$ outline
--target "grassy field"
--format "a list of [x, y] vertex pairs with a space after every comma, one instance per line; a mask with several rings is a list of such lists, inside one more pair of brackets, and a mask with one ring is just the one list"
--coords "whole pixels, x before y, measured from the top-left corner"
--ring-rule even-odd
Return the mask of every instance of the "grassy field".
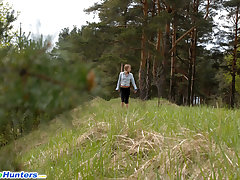
[[161, 99], [161, 105], [157, 107], [157, 99], [144, 102], [139, 100], [131, 99], [129, 110], [120, 108], [120, 99], [114, 99], [107, 101], [97, 98], [96, 99], [67, 113], [65, 113], [55, 119], [48, 125], [42, 125], [40, 129], [18, 140], [9, 146], [18, 150], [17, 158], [20, 170], [29, 171], [35, 171], [47, 175], [49, 179], [68, 179], [72, 180], [77, 179], [181, 179], [240, 179], [240, 110], [235, 110], [219, 109], [208, 107], [180, 107]]

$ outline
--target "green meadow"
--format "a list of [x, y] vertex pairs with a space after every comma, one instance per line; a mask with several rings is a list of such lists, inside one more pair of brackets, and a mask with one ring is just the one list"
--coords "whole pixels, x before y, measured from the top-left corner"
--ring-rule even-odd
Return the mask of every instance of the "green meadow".
[[114, 99], [107, 101], [97, 98], [68, 112], [63, 113], [54, 119], [48, 124], [41, 125], [39, 129], [19, 139], [2, 149], [2, 153], [9, 148], [16, 149], [16, 153], [14, 163], [18, 165], [19, 170], [28, 171], [32, 171], [47, 175], [49, 179], [69, 179], [73, 180], [84, 179], [240, 179], [240, 111], [202, 106], [194, 107], [183, 107], [172, 104], [165, 100], [160, 100], [160, 106], [158, 106], [158, 100], [141, 101], [137, 99], [130, 99], [130, 104], [129, 109], [121, 108], [120, 103], [120, 99]]

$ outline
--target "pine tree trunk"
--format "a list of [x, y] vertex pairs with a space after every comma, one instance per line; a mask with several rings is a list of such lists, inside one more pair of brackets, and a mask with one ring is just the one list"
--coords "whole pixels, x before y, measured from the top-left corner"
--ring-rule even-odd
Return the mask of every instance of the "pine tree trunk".
[[195, 28], [193, 32], [193, 39], [194, 37], [193, 41], [192, 54], [192, 75], [191, 82], [192, 80], [191, 85], [191, 104], [193, 105], [194, 98], [195, 92], [195, 84], [196, 68], [196, 55], [197, 39], [197, 29]]
[[143, 31], [141, 47], [142, 48], [141, 53], [141, 60], [139, 72], [139, 85], [140, 95], [140, 99], [144, 100], [146, 96], [146, 36], [144, 30]]
[[[197, 38], [197, 34], [196, 21], [194, 16], [191, 18], [193, 19], [193, 23], [194, 27], [192, 33], [191, 31], [191, 36], [189, 52], [189, 60], [188, 77], [188, 97], [187, 104], [190, 105], [188, 106], [193, 105], [194, 99], [195, 78], [196, 74], [196, 56]], [[198, 11], [199, 4], [199, 0], [194, 0], [193, 7], [195, 16], [197, 15]]]
[[[151, 98], [152, 80], [153, 78], [152, 79], [153, 74], [152, 73], [153, 71], [151, 67], [152, 67], [152, 56], [149, 50], [148, 53], [146, 64], [147, 65], [146, 69], [147, 67], [146, 78], [146, 95], [145, 99], [147, 100]], [[157, 0], [154, 0], [152, 6], [152, 19], [155, 15], [156, 17], [156, 8]], [[150, 39], [153, 43], [154, 39], [154, 35], [153, 34], [150, 38]]]
[[235, 27], [235, 33], [234, 50], [233, 54], [232, 71], [232, 80], [231, 97], [230, 101], [231, 107], [232, 108], [234, 108], [235, 104], [235, 99], [236, 87], [235, 88], [236, 81], [235, 83], [236, 77], [236, 69], [237, 53], [238, 37], [238, 23], [239, 19], [238, 15], [239, 11], [239, 6], [237, 6], [236, 10]]
[[[145, 28], [144, 26], [142, 31], [141, 48], [141, 59], [139, 73], [139, 85], [140, 95], [140, 99], [144, 100], [146, 97], [146, 64], [147, 53], [146, 46], [147, 38], [146, 33], [144, 29]], [[143, 25], [147, 25], [146, 24], [148, 13], [148, 5], [147, 0], [143, 0], [143, 15], [144, 13], [145, 24]]]
[[[160, 96], [164, 98], [167, 98], [167, 85], [166, 81], [167, 69], [168, 62], [170, 62], [169, 50], [170, 48], [170, 22], [167, 22], [166, 26], [165, 27], [165, 34], [163, 42], [164, 46], [163, 44], [162, 54], [163, 54], [162, 66], [160, 74]], [[168, 7], [167, 11], [168, 11], [170, 7]]]
[[192, 60], [193, 60], [193, 36], [194, 33], [192, 31], [191, 36], [190, 44], [189, 53], [189, 58], [188, 73], [188, 92], [187, 105], [191, 106], [190, 105], [191, 103], [192, 86], [192, 77], [193, 71], [192, 73], [193, 67], [192, 69], [193, 64]]
[[151, 65], [151, 56], [149, 52], [148, 54], [147, 63], [147, 67], [146, 82], [146, 95], [145, 100], [149, 100], [151, 97], [151, 88], [152, 80]]
[[[153, 82], [157, 88], [158, 92], [158, 98], [160, 98], [161, 94], [160, 88], [161, 90], [160, 75], [161, 73], [160, 58], [159, 56], [155, 56], [154, 58], [153, 67]], [[157, 37], [156, 49], [163, 58], [163, 51], [161, 47], [161, 42], [163, 39], [163, 35], [161, 30], [159, 28], [158, 32]], [[158, 11], [158, 15], [160, 15], [161, 11], [160, 2], [159, 0], [155, 0], [155, 3], [157, 3]], [[159, 103], [158, 104], [159, 106]]]
[[[153, 81], [156, 86], [157, 86], [157, 73], [159, 64], [159, 60], [160, 61], [158, 56], [156, 56], [154, 57], [153, 66], [153, 73], [152, 71], [153, 75]], [[162, 33], [160, 29], [158, 32], [157, 38], [156, 49], [159, 53], [160, 52], [160, 48], [161, 42]]]
[[175, 70], [176, 54], [176, 45], [175, 47], [176, 39], [176, 30], [177, 32], [175, 19], [174, 17], [172, 25], [173, 30], [172, 39], [172, 44], [173, 50], [171, 56], [171, 70], [170, 85], [170, 99], [173, 101], [175, 101], [175, 92], [176, 88], [175, 79]]
[[[191, 81], [192, 79], [191, 86], [191, 104], [194, 105], [193, 103], [194, 103], [195, 88], [195, 84], [196, 68], [196, 56], [197, 40], [197, 28], [195, 27], [193, 31], [192, 37], [193, 41], [192, 48], [192, 76]], [[197, 16], [199, 4], [199, 0], [194, 0], [194, 12]], [[194, 17], [194, 26], [196, 25], [196, 21]], [[206, 16], [207, 18], [207, 15]]]
[[[161, 93], [160, 88], [161, 90], [160, 75], [161, 73], [160, 58], [159, 56], [155, 56], [154, 58], [153, 67], [153, 82], [157, 88], [158, 92], [158, 98], [162, 97], [161, 96]], [[161, 47], [162, 33], [160, 29], [158, 32], [157, 40], [156, 49], [159, 52], [161, 52]]]

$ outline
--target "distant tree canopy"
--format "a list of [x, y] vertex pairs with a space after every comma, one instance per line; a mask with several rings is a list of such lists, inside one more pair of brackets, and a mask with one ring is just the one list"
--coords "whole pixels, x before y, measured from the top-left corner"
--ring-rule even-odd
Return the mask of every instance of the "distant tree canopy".
[[163, 0], [129, 0], [125, 1], [117, 0], [104, 0], [87, 9], [86, 12], [98, 12], [100, 23], [90, 23], [80, 29], [74, 28], [70, 33], [68, 29], [64, 29], [60, 34], [57, 49], [69, 49], [75, 53], [79, 53], [85, 59], [92, 62], [96, 62], [97, 66], [102, 73], [104, 77], [112, 77], [103, 79], [109, 92], [109, 97], [113, 97], [114, 93], [114, 89], [121, 64], [128, 63], [132, 64], [133, 68], [133, 73], [137, 76], [139, 88], [139, 97], [144, 100], [156, 96], [170, 99], [170, 100], [179, 104], [196, 104], [196, 99], [207, 102], [219, 95], [218, 86], [216, 75], [218, 71], [217, 67], [223, 60], [223, 53], [216, 49], [207, 50], [205, 46], [214, 41], [214, 29], [217, 23], [212, 20], [220, 9], [224, 7], [207, 0], [161, 1]]

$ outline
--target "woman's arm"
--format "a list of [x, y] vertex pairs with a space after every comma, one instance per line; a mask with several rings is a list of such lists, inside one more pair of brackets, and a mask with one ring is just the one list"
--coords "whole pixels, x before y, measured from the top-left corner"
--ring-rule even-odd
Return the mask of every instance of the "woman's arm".
[[121, 78], [121, 72], [120, 72], [117, 84], [116, 90], [118, 91], [120, 86]]
[[131, 76], [131, 81], [135, 91], [137, 91], [137, 87], [135, 83], [135, 81], [132, 73]]

